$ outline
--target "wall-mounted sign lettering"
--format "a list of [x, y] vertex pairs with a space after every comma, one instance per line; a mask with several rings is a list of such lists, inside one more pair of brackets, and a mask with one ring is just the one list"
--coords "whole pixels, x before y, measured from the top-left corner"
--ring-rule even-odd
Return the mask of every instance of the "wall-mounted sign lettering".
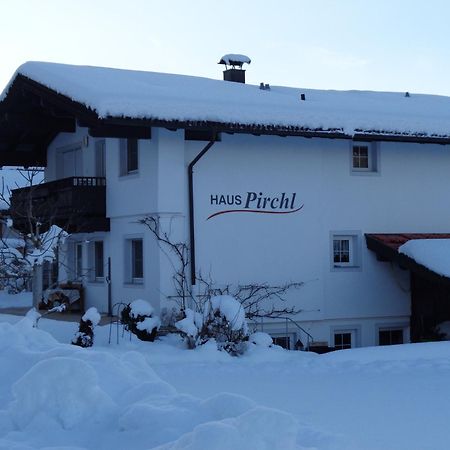
[[214, 207], [219, 207], [220, 210], [209, 215], [206, 220], [210, 219], [217, 216], [230, 213], [249, 213], [272, 214], [290, 214], [300, 211], [304, 205], [300, 205], [296, 200], [297, 193], [288, 193], [283, 192], [277, 195], [268, 196], [260, 192], [248, 192], [245, 194], [210, 194], [210, 205]]

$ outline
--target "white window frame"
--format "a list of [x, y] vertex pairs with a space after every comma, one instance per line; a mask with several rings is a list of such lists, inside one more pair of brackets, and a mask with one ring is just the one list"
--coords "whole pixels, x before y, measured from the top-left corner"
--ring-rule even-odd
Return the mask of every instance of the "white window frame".
[[351, 348], [356, 348], [361, 346], [361, 326], [355, 324], [347, 326], [345, 325], [331, 327], [330, 340], [330, 347], [335, 347], [335, 334], [344, 334], [351, 333]]
[[[380, 169], [379, 152], [379, 146], [377, 142], [350, 141], [350, 170], [351, 174], [356, 175], [374, 175], [379, 174]], [[354, 158], [353, 154], [355, 146], [356, 148], [367, 147], [367, 159], [368, 167], [358, 167], [354, 165]]]
[[[354, 330], [341, 330], [339, 331], [335, 331], [333, 334], [333, 348], [337, 349], [338, 350], [350, 349], [354, 347], [355, 335], [355, 334]], [[336, 338], [337, 336], [341, 336], [343, 337], [345, 335], [350, 335], [350, 342], [349, 346], [345, 346], [342, 342], [341, 345], [336, 346]]]
[[[355, 259], [354, 252], [354, 245], [353, 240], [354, 240], [352, 236], [342, 236], [335, 235], [333, 238], [333, 262], [335, 266], [342, 267], [350, 267], [354, 266], [354, 260]], [[348, 261], [341, 261], [346, 254], [348, 254]], [[340, 261], [336, 261], [334, 257], [339, 256]], [[339, 248], [336, 253], [336, 243]], [[348, 243], [346, 250], [345, 247], [345, 243]]]
[[[330, 232], [330, 258], [331, 270], [361, 270], [362, 266], [362, 257], [361, 232], [352, 230], [344, 230], [340, 231], [334, 231]], [[348, 241], [349, 261], [347, 262], [334, 262], [335, 250], [335, 241]]]
[[[124, 263], [125, 271], [125, 284], [142, 285], [144, 284], [145, 266], [145, 242], [143, 236], [127, 236], [125, 239], [125, 265]], [[133, 253], [133, 241], [138, 241], [138, 240], [142, 242], [142, 277], [136, 277], [133, 272], [134, 268]]]
[[[391, 323], [377, 324], [375, 327], [376, 336], [375, 337], [376, 345], [380, 347], [379, 335], [380, 331], [388, 331], [401, 330], [403, 337], [403, 344], [410, 342], [409, 331], [409, 324], [405, 322], [406, 323]], [[393, 344], [385, 344], [388, 345], [395, 345]]]
[[[105, 281], [105, 244], [103, 239], [97, 238], [89, 242], [89, 256], [90, 278], [90, 282], [101, 283]], [[103, 243], [103, 261], [102, 266], [103, 272], [103, 276], [97, 276], [97, 260], [96, 249], [99, 242]]]

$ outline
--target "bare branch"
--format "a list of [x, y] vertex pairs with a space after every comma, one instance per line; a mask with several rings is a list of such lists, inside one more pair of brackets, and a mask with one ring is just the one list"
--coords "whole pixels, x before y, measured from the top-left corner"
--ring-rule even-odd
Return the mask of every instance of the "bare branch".
[[[303, 282], [290, 282], [274, 286], [264, 283], [254, 283], [243, 285], [218, 287], [209, 274], [207, 278], [203, 277], [201, 273], [196, 275], [196, 281], [202, 294], [194, 297], [188, 275], [189, 265], [189, 248], [185, 242], [173, 242], [169, 233], [160, 229], [159, 217], [149, 216], [138, 222], [147, 226], [154, 236], [160, 249], [164, 252], [171, 262], [174, 272], [172, 277], [175, 290], [182, 310], [186, 308], [186, 303], [188, 299], [194, 304], [196, 312], [203, 312], [207, 301], [216, 295], [230, 295], [236, 298], [242, 305], [249, 320], [266, 317], [265, 318], [294, 315], [300, 313], [302, 309], [285, 305], [288, 292], [292, 290], [301, 288], [304, 284]], [[175, 256], [177, 263], [173, 263], [169, 253]]]
[[[194, 300], [192, 289], [188, 279], [189, 261], [189, 250], [186, 242], [174, 242], [171, 240], [170, 233], [162, 230], [161, 229], [158, 217], [148, 216], [138, 222], [147, 226], [155, 238], [160, 249], [166, 255], [172, 266], [174, 272], [172, 278], [175, 291], [179, 300], [179, 305], [182, 311], [186, 309], [188, 299]], [[176, 262], [175, 264], [169, 254], [175, 255]]]

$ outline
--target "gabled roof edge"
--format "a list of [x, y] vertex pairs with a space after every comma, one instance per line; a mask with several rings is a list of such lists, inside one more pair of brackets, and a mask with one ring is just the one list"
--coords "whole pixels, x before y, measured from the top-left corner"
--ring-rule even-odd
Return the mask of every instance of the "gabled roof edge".
[[450, 145], [450, 136], [434, 136], [403, 133], [399, 134], [383, 132], [372, 130], [358, 130], [354, 135], [346, 133], [341, 129], [312, 129], [295, 126], [266, 125], [222, 122], [166, 120], [155, 118], [112, 117], [100, 118], [96, 112], [82, 103], [72, 99], [44, 85], [18, 73], [11, 82], [5, 97], [0, 103], [0, 113], [8, 111], [11, 101], [11, 96], [16, 95], [17, 90], [21, 89], [25, 92], [27, 91], [36, 95], [53, 106], [60, 108], [75, 116], [82, 126], [97, 125], [114, 125], [162, 127], [172, 129], [212, 130], [219, 132], [261, 135], [294, 136], [309, 138], [342, 139], [361, 141], [379, 141], [392, 142], [427, 143], [445, 145]]

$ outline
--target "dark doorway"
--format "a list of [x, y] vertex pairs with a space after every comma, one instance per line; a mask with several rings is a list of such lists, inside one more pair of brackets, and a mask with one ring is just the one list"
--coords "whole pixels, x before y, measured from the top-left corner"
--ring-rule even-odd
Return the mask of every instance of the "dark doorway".
[[447, 279], [443, 277], [442, 281], [426, 279], [417, 273], [411, 272], [411, 342], [420, 342], [434, 340], [439, 340], [439, 336], [436, 332], [436, 326], [442, 322], [450, 320], [450, 286]]

